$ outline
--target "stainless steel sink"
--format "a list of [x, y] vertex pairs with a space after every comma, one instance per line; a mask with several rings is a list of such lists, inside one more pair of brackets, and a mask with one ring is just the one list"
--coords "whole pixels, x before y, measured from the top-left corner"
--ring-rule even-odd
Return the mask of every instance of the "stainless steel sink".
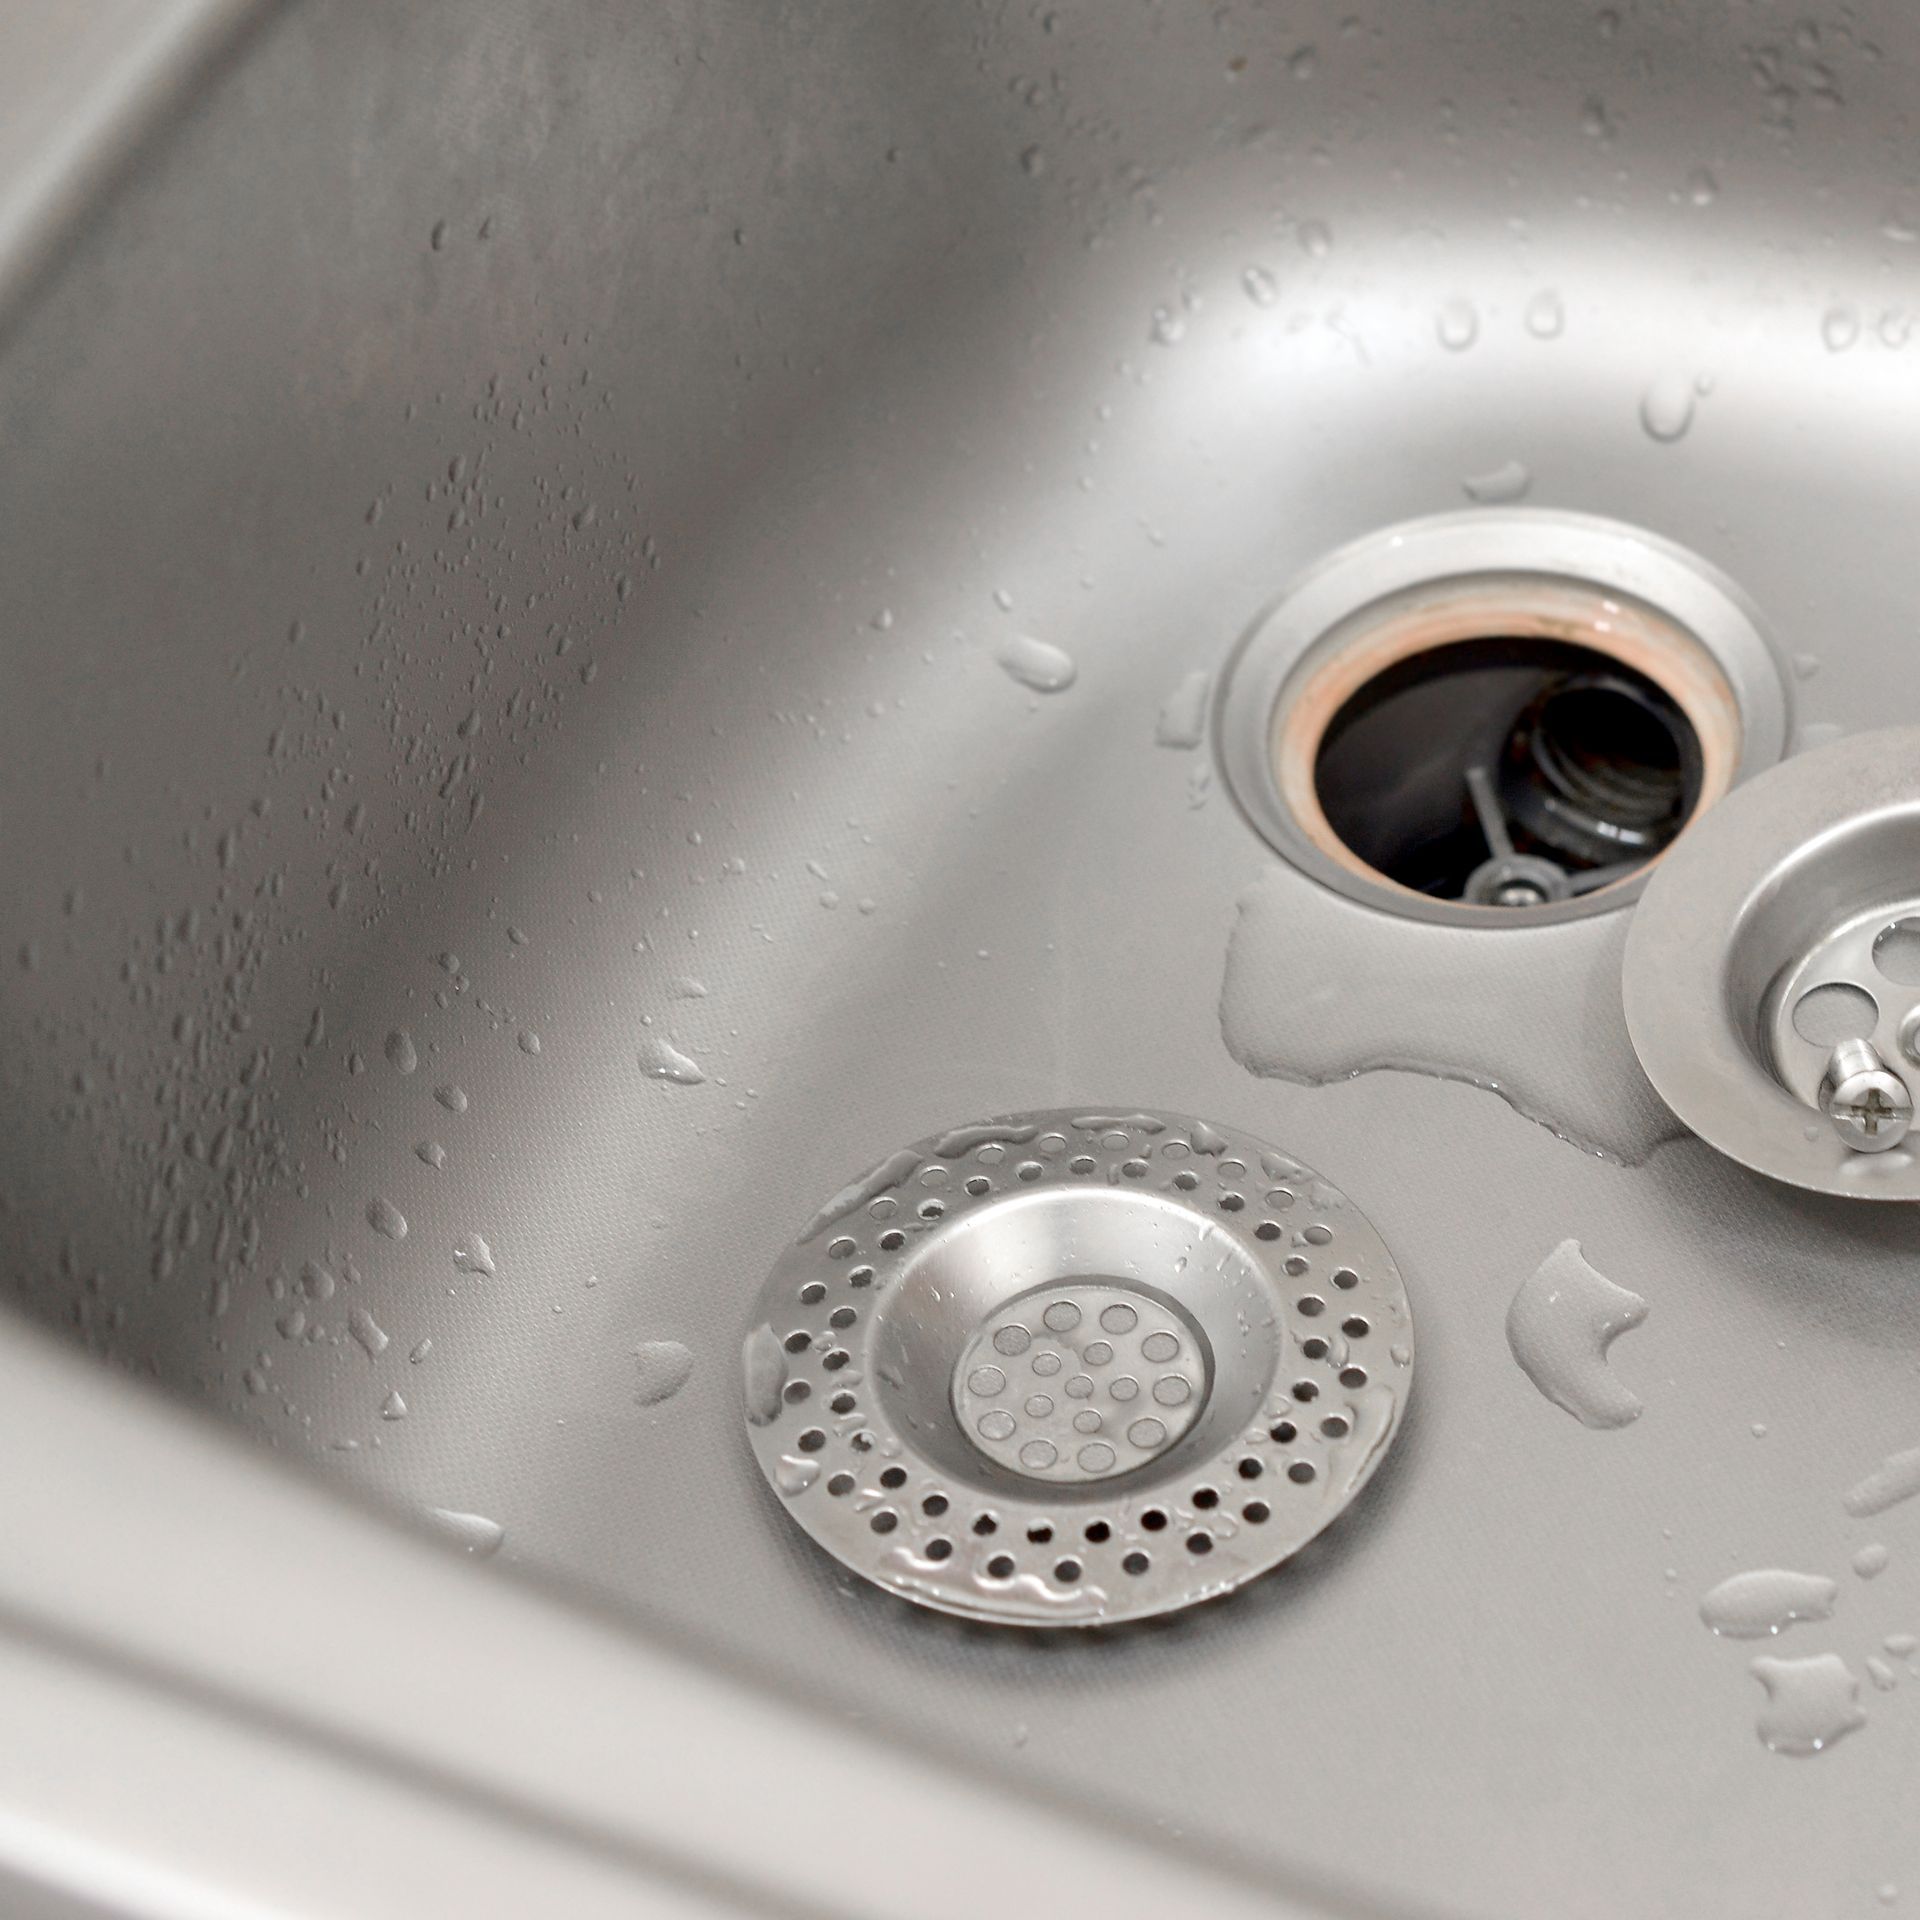
[[[1159, 744], [1163, 707], [1233, 651], [1322, 556], [1399, 522], [1497, 505], [1603, 516], [1684, 548], [1737, 587], [1778, 654], [1785, 751], [1916, 713], [1909, 569], [1920, 429], [1920, 17], [1907, 8], [1161, 5], [303, 4], [251, 12], [166, 97], [124, 88], [96, 116], [121, 159], [15, 237], [0, 354], [0, 864], [9, 911], [0, 1020], [0, 1267], [36, 1367], [35, 1322], [103, 1361], [45, 1404], [101, 1414], [161, 1393], [493, 1560], [423, 1567], [551, 1618], [616, 1617], [577, 1677], [630, 1641], [736, 1675], [893, 1755], [924, 1826], [949, 1804], [998, 1903], [993, 1819], [941, 1779], [1079, 1822], [1089, 1862], [1120, 1846], [1297, 1912], [1591, 1916], [1864, 1914], [1920, 1895], [1915, 1681], [1885, 1641], [1920, 1629], [1920, 1506], [1853, 1518], [1841, 1493], [1915, 1435], [1915, 1228], [1908, 1213], [1776, 1187], [1683, 1136], [1632, 1066], [1617, 984], [1631, 901], [1564, 923], [1463, 925], [1404, 916], [1281, 860], [1215, 774], [1214, 743]], [[898, 1146], [987, 1115], [1095, 1102], [1213, 1116], [1321, 1168], [1380, 1229], [1420, 1320], [1420, 1386], [1393, 1454], [1352, 1512], [1282, 1570], [1161, 1626], [1045, 1640], [938, 1619], [851, 1579], [787, 1520], [745, 1440], [737, 1353], [760, 1283], [824, 1198]], [[1755, 1739], [1762, 1687], [1695, 1608], [1729, 1574], [1773, 1566], [1833, 1575], [1840, 1603], [1778, 1651], [1842, 1656], [1867, 1724], [1807, 1761]], [[1565, 1240], [1650, 1309], [1611, 1360], [1644, 1416], [1595, 1432], [1538, 1394], [1507, 1348], [1514, 1293]], [[825, 1889], [766, 1866], [743, 1805], [730, 1899], [888, 1913], [942, 1911], [866, 1804], [819, 1808]], [[193, 1429], [140, 1484], [191, 1557], [213, 1488], [261, 1463]], [[131, 1497], [49, 1413], [40, 1444], [77, 1512]], [[133, 1621], [158, 1545], [109, 1524], [97, 1566]], [[246, 1498], [344, 1528], [295, 1476], [267, 1475]], [[324, 1609], [291, 1631], [286, 1659], [327, 1679]], [[663, 1767], [706, 1736], [646, 1728]]]

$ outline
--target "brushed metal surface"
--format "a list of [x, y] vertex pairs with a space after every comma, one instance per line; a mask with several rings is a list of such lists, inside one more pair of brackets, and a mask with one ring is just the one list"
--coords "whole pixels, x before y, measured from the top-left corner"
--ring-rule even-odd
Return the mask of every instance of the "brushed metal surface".
[[[0, 870], [9, 907], [0, 1037], [0, 1272], [24, 1313], [370, 1492], [504, 1527], [500, 1559], [660, 1619], [903, 1740], [1391, 1910], [1584, 1916], [1847, 1913], [1920, 1878], [1914, 1690], [1864, 1694], [1868, 1726], [1806, 1763], [1764, 1750], [1747, 1658], [1700, 1627], [1692, 1599], [1743, 1567], [1831, 1570], [1881, 1540], [1893, 1563], [1785, 1649], [1863, 1659], [1915, 1622], [1913, 1508], [1856, 1519], [1839, 1494], [1913, 1436], [1910, 1381], [1920, 1322], [1906, 1214], [1786, 1191], [1686, 1139], [1605, 1157], [1567, 1144], [1630, 1104], [1608, 920], [1497, 935], [1545, 984], [1516, 996], [1464, 929], [1396, 924], [1276, 861], [1226, 799], [1207, 752], [1156, 745], [1157, 716], [1319, 557], [1372, 530], [1500, 493], [1649, 528], [1734, 578], [1794, 662], [1798, 741], [1909, 716], [1920, 688], [1905, 560], [1916, 503], [1916, 18], [1910, 9], [1247, 9], [312, 4], [278, 14], [76, 243], [0, 360]], [[1068, 1106], [1107, 1088], [1288, 1144], [1365, 1210], [1421, 1300], [1421, 1392], [1390, 1458], [1340, 1529], [1228, 1603], [1154, 1632], [1047, 1645], [923, 1617], [841, 1574], [776, 1513], [738, 1428], [738, 1327], [780, 1246], [846, 1172], [960, 1114]], [[1563, 1240], [1651, 1309], [1610, 1362], [1647, 1407], [1631, 1427], [1594, 1433], [1537, 1394], [1505, 1347], [1513, 1292]], [[1238, 1059], [1221, 1038], [1222, 973], [1237, 925], [1273, 944], [1234, 1002], [1280, 994], [1338, 1046]], [[1066, 652], [1073, 684], [1043, 693], [1002, 665], [1026, 638]]]

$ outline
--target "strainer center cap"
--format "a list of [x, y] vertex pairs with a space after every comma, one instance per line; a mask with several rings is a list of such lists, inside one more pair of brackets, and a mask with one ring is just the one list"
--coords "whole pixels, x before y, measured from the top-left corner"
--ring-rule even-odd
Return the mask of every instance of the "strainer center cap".
[[952, 1404], [964, 1433], [990, 1460], [1032, 1479], [1088, 1483], [1131, 1470], [1161, 1455], [1189, 1431], [1207, 1402], [1212, 1370], [1205, 1337], [1183, 1311], [1147, 1293], [1121, 1284], [1096, 1281], [1049, 1285], [1005, 1304], [989, 1316], [963, 1351], [953, 1375]]

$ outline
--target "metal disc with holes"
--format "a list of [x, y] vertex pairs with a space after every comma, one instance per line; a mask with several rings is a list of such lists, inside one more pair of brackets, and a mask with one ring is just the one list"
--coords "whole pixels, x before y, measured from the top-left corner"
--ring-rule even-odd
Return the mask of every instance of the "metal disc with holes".
[[844, 1565], [906, 1599], [970, 1618], [1035, 1626], [1088, 1626], [1162, 1614], [1230, 1590], [1287, 1558], [1337, 1517], [1371, 1476], [1395, 1432], [1411, 1385], [1412, 1327], [1404, 1287], [1382, 1240], [1344, 1194], [1294, 1159], [1245, 1136], [1175, 1115], [1057, 1110], [963, 1127], [895, 1154], [830, 1200], [773, 1269], [742, 1352], [750, 1439], [767, 1478], [796, 1522]]
[[1749, 1168], [1800, 1187], [1860, 1199], [1920, 1201], [1920, 1152], [1907, 1129], [1881, 1133], [1886, 1107], [1874, 1093], [1860, 1111], [1830, 1110], [1822, 1083], [1837, 1043], [1864, 1041], [1877, 1055], [1877, 1076], [1910, 1111], [1920, 1084], [1920, 728], [1900, 727], [1854, 735], [1799, 755], [1743, 785], [1686, 831], [1651, 881], [1629, 929], [1623, 964], [1623, 1005], [1632, 1044], [1649, 1080], [1679, 1119], [1710, 1145]]

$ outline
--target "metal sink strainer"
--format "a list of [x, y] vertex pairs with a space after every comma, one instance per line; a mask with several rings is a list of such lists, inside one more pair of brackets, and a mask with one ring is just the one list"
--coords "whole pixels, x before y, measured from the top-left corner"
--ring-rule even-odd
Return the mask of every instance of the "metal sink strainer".
[[1054, 1111], [961, 1128], [894, 1155], [825, 1206], [769, 1276], [744, 1351], [748, 1428], [763, 1470], [799, 1523], [846, 1566], [907, 1599], [970, 1618], [1033, 1625], [1094, 1625], [1161, 1614], [1231, 1589], [1284, 1560], [1336, 1518], [1371, 1475], [1394, 1433], [1410, 1386], [1413, 1332], [1402, 1282], [1379, 1236], [1340, 1191], [1292, 1159], [1246, 1137], [1175, 1115]]

